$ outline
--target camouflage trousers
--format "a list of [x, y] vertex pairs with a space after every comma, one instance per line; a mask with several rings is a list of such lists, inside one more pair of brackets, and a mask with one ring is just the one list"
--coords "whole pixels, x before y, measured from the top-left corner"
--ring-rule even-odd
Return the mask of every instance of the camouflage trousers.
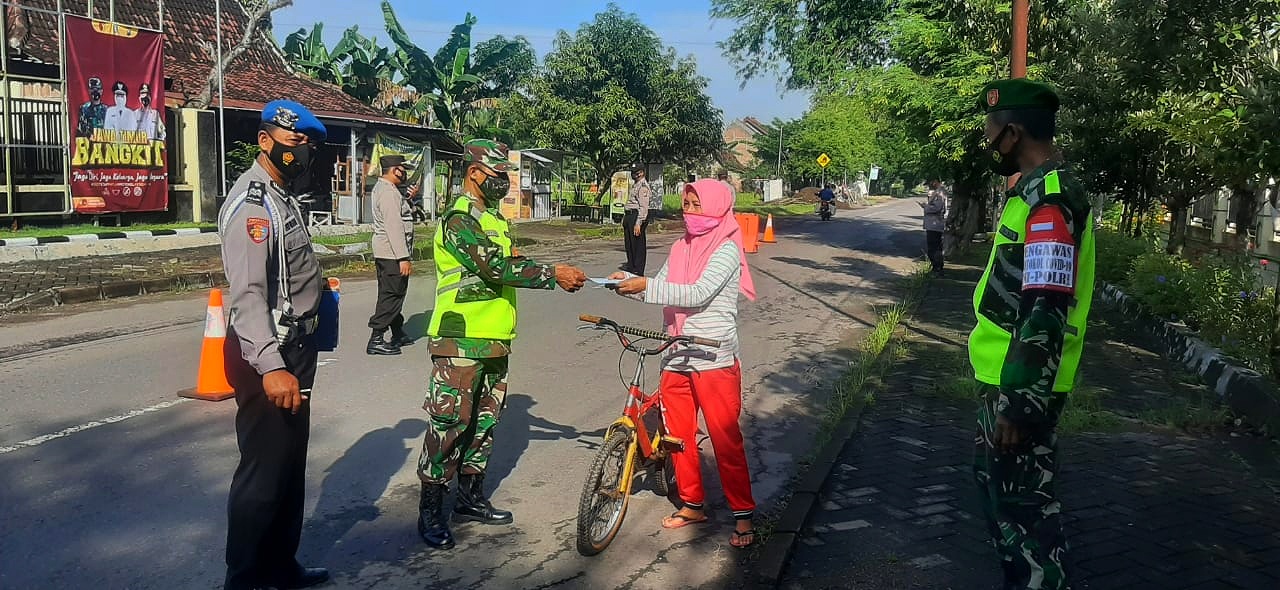
[[1058, 590], [1069, 587], [1064, 565], [1068, 546], [1060, 521], [1061, 506], [1057, 498], [1055, 487], [1058, 474], [1056, 416], [1050, 424], [1033, 428], [1021, 449], [1004, 453], [994, 446], [997, 410], [998, 388], [984, 385], [981, 406], [979, 410], [974, 465], [974, 473], [989, 531], [1000, 556], [1005, 579], [1005, 588]]
[[428, 393], [423, 407], [429, 414], [430, 424], [426, 432], [417, 473], [423, 482], [433, 484], [448, 484], [458, 473], [472, 475], [483, 473], [493, 448], [492, 431], [504, 407], [507, 388], [508, 357], [481, 358], [432, 357], [433, 364]]

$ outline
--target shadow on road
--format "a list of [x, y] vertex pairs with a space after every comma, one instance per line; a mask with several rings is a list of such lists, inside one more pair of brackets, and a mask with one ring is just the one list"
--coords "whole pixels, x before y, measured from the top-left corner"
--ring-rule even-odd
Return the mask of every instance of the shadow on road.
[[496, 427], [494, 451], [490, 458], [485, 479], [487, 490], [492, 493], [510, 475], [521, 458], [528, 449], [531, 441], [575, 440], [585, 436], [603, 436], [604, 431], [585, 433], [580, 432], [571, 426], [559, 424], [533, 414], [529, 411], [537, 404], [530, 395], [523, 394], [507, 395], [506, 406]]
[[313, 554], [325, 554], [361, 521], [372, 521], [382, 513], [375, 503], [383, 496], [392, 477], [404, 466], [428, 426], [422, 419], [403, 419], [396, 426], [378, 429], [365, 434], [326, 470], [319, 499], [303, 537], [305, 550]]

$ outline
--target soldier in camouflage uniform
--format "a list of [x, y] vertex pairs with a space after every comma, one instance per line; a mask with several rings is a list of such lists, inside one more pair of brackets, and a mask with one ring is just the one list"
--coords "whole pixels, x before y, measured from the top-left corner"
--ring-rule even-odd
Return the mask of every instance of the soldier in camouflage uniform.
[[472, 140], [465, 145], [464, 194], [442, 215], [434, 240], [437, 281], [436, 303], [428, 332], [433, 367], [424, 409], [431, 415], [417, 472], [423, 484], [420, 498], [419, 533], [429, 546], [446, 550], [455, 544], [442, 511], [443, 496], [456, 473], [458, 480], [458, 495], [454, 513], [461, 518], [489, 524], [507, 524], [513, 521], [512, 513], [494, 508], [484, 495], [484, 472], [493, 447], [493, 431], [506, 401], [508, 359], [516, 325], [516, 288], [579, 290], [587, 277], [576, 267], [542, 264], [514, 254], [510, 228], [497, 207], [509, 190], [507, 147], [489, 140]]
[[80, 107], [76, 135], [80, 137], [90, 137], [95, 129], [104, 128], [107, 109], [107, 105], [101, 102], [103, 91], [103, 86], [100, 78], [92, 77], [87, 82], [91, 100]]
[[1059, 589], [1069, 587], [1064, 563], [1068, 546], [1060, 521], [1061, 508], [1055, 489], [1058, 472], [1056, 425], [1075, 381], [1093, 289], [1094, 242], [1089, 200], [1075, 177], [1055, 160], [1054, 136], [1058, 96], [1046, 85], [1019, 79], [989, 83], [978, 102], [987, 112], [984, 134], [989, 143], [993, 170], [1002, 176], [1022, 175], [1007, 197], [989, 263], [973, 299], [978, 322], [969, 339], [970, 359], [983, 392], [978, 419], [974, 472], [989, 530], [1001, 558], [1005, 589]]

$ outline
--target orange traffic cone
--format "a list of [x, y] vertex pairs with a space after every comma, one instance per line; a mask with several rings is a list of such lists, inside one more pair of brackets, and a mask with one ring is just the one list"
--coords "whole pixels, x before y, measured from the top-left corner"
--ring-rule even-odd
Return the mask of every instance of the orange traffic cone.
[[776, 243], [774, 232], [772, 216], [773, 215], [769, 214], [767, 220], [763, 237], [761, 241], [764, 243]]
[[204, 334], [196, 387], [178, 392], [180, 397], [212, 401], [222, 401], [234, 396], [234, 391], [227, 379], [224, 364], [223, 347], [226, 336], [226, 320], [223, 312], [222, 291], [216, 288], [211, 291], [206, 314]]

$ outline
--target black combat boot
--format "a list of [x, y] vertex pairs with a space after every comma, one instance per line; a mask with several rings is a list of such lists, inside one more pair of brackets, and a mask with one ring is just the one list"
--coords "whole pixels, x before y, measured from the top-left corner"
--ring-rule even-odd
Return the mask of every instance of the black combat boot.
[[454, 510], [455, 515], [463, 519], [494, 525], [509, 524], [513, 522], [513, 516], [511, 512], [496, 509], [486, 498], [483, 490], [484, 478], [483, 474], [473, 475], [459, 474], [459, 488], [457, 500]]
[[443, 513], [443, 499], [448, 486], [444, 485], [423, 483], [421, 487], [419, 509], [418, 529], [420, 536], [426, 544], [433, 548], [446, 550], [455, 547], [455, 542]]
[[397, 355], [401, 354], [400, 346], [393, 341], [389, 343], [384, 340], [383, 335], [385, 331], [374, 330], [366, 349], [367, 354], [372, 355]]
[[415, 343], [417, 340], [411, 337], [401, 328], [391, 327], [392, 337], [390, 342], [395, 345], [400, 347], [409, 346]]

